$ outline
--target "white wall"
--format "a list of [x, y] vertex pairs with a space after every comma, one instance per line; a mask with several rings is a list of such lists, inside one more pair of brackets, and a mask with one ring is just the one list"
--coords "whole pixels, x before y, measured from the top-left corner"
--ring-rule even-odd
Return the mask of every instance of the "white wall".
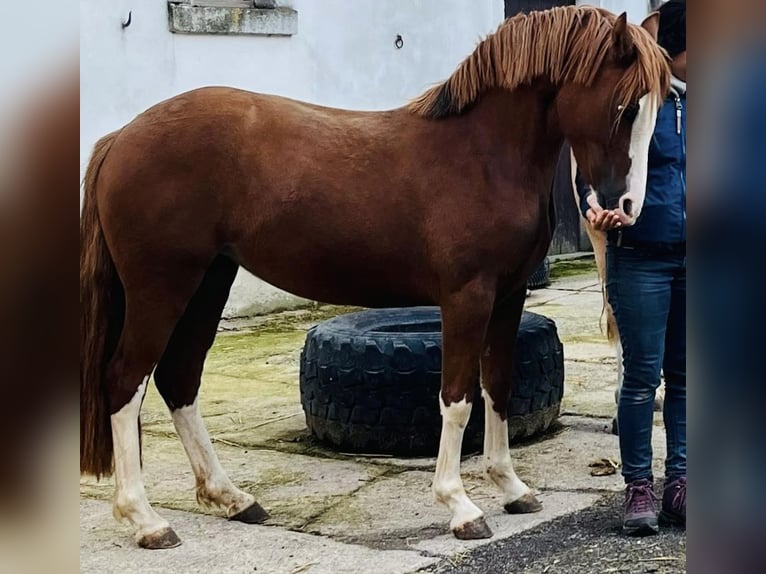
[[[493, 31], [503, 19], [503, 0], [284, 0], [280, 3], [298, 10], [298, 35], [289, 37], [221, 36], [192, 36], [171, 34], [167, 27], [167, 8], [165, 0], [81, 0], [81, 162], [83, 167], [97, 138], [125, 124], [147, 107], [186, 90], [206, 85], [227, 85], [261, 92], [274, 93], [325, 105], [355, 109], [385, 109], [402, 105], [432, 84], [446, 78], [482, 36]], [[266, 285], [241, 270], [224, 314], [239, 315], [295, 305], [296, 299]], [[132, 9], [132, 25], [125, 30], [119, 25]], [[404, 47], [398, 51], [393, 44], [397, 33], [403, 37]]]
[[577, 0], [577, 5], [592, 5], [601, 7], [617, 14], [627, 12], [629, 22], [640, 24], [644, 17], [648, 14], [649, 8], [649, 0]]

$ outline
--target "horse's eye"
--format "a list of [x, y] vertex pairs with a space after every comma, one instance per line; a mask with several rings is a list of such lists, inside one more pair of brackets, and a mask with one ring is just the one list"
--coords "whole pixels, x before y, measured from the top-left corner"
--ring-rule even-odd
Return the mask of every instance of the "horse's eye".
[[632, 122], [634, 121], [639, 111], [639, 105], [636, 101], [636, 103], [632, 103], [626, 106], [619, 105], [618, 110], [622, 115], [622, 117], [625, 121]]

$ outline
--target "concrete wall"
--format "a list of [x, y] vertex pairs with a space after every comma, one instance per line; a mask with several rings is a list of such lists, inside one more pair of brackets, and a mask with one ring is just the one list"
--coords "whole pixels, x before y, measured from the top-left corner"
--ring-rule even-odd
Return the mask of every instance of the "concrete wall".
[[[292, 37], [178, 35], [168, 32], [166, 0], [81, 0], [81, 161], [83, 167], [97, 138], [123, 125], [147, 107], [186, 90], [206, 85], [228, 85], [261, 92], [274, 93], [325, 105], [355, 109], [385, 109], [402, 105], [432, 84], [447, 77], [483, 35], [493, 31], [503, 19], [503, 1], [437, 0], [282, 0], [280, 4], [298, 10], [298, 33]], [[264, 312], [297, 304], [301, 301], [261, 282], [241, 270], [224, 313], [229, 316]], [[121, 24], [131, 10], [133, 23], [123, 31]], [[393, 46], [398, 33], [405, 43], [400, 51]]]

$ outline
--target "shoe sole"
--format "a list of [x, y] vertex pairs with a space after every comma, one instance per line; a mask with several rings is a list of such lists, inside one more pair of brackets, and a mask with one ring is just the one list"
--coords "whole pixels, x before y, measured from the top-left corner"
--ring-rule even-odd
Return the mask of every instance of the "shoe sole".
[[623, 525], [623, 533], [630, 536], [646, 536], [656, 534], [659, 532], [659, 523], [645, 523], [639, 525], [631, 526], [627, 526]]

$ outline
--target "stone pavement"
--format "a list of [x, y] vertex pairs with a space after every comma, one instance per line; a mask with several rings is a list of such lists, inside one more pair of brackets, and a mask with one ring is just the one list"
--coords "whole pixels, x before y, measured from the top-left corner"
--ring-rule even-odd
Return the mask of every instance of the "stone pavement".
[[[588, 463], [599, 458], [619, 459], [617, 439], [608, 432], [614, 408], [615, 358], [599, 327], [602, 300], [594, 269], [586, 259], [557, 265], [559, 277], [549, 288], [533, 291], [526, 308], [555, 319], [565, 349], [566, 383], [560, 428], [546, 437], [511, 447], [517, 473], [538, 492], [545, 510], [534, 515], [510, 516], [503, 512], [496, 489], [483, 478], [479, 453], [464, 458], [463, 477], [468, 494], [485, 512], [495, 535], [490, 541], [458, 541], [447, 531], [448, 511], [433, 501], [430, 486], [435, 463], [434, 458], [400, 459], [336, 453], [312, 442], [306, 431], [298, 391], [298, 357], [307, 328], [317, 321], [349, 309], [326, 306], [225, 323], [207, 362], [200, 400], [205, 420], [225, 469], [239, 487], [253, 493], [272, 516], [267, 525], [257, 526], [227, 522], [218, 511], [204, 511], [195, 503], [194, 478], [167, 411], [152, 386], [142, 412], [145, 484], [151, 503], [166, 517], [184, 542], [180, 548], [162, 551], [139, 550], [133, 541], [130, 526], [114, 522], [109, 501], [113, 487], [111, 478], [98, 483], [88, 477], [80, 480], [81, 572], [262, 572], [271, 574], [411, 572], [463, 556], [472, 549], [504, 539], [595, 504], [603, 495], [621, 490], [621, 476], [591, 477]], [[653, 433], [658, 477], [663, 475], [659, 462], [664, 456], [664, 433], [660, 424]]]

